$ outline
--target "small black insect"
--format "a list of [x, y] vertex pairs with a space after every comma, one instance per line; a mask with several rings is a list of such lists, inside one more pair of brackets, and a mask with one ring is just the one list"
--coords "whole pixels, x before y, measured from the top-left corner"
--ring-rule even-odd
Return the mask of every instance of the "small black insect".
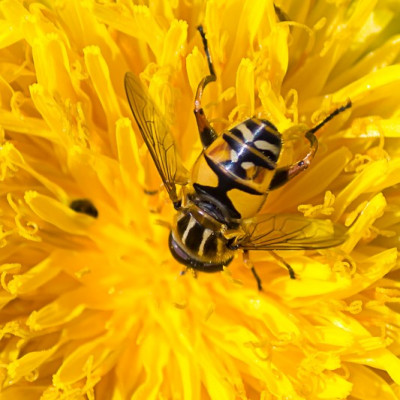
[[73, 200], [70, 204], [70, 208], [76, 212], [85, 214], [94, 218], [98, 218], [98, 211], [97, 209], [92, 202], [88, 199], [75, 199], [77, 200]]

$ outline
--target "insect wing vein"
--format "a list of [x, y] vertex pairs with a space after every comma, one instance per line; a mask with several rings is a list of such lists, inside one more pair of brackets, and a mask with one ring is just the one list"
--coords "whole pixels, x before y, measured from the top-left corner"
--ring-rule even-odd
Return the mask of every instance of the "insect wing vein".
[[150, 97], [147, 90], [135, 74], [128, 72], [125, 76], [125, 88], [128, 100], [135, 119], [144, 140], [149, 150], [158, 171], [167, 190], [172, 201], [174, 202], [178, 200], [175, 183], [182, 185], [186, 184], [188, 180], [188, 171], [184, 168], [176, 151], [175, 142], [164, 118], [153, 101]]
[[240, 248], [247, 250], [281, 250], [318, 249], [332, 247], [339, 245], [346, 239], [345, 231], [342, 226], [335, 224], [328, 220], [323, 220], [313, 219], [295, 215], [283, 214], [263, 214], [247, 220], [243, 221], [243, 228], [246, 234], [238, 244]]

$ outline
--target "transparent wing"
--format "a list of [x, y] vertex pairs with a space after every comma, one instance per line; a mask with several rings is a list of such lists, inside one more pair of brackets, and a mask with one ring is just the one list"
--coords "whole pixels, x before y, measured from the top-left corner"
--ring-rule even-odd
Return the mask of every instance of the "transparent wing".
[[175, 143], [172, 135], [166, 123], [164, 118], [153, 101], [149, 96], [148, 91], [137, 76], [130, 72], [125, 74], [125, 89], [130, 106], [139, 129], [153, 159], [159, 173], [171, 199], [174, 203], [179, 201], [175, 184], [184, 185], [188, 182], [188, 172], [184, 167], [177, 152]]
[[307, 218], [299, 215], [281, 214], [276, 215], [270, 214], [264, 214], [243, 221], [242, 228], [246, 235], [236, 244], [241, 248], [247, 250], [288, 250], [311, 249], [318, 249], [332, 247], [339, 245], [345, 241], [346, 237], [345, 230], [342, 226], [335, 224], [328, 220], [322, 220]]

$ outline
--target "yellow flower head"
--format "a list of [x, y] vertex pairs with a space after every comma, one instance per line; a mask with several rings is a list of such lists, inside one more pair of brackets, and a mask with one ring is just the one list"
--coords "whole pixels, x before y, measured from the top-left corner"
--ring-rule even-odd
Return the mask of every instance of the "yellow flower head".
[[[0, 176], [1, 361], [0, 365], [1, 399], [188, 399], [311, 399], [365, 399], [394, 400], [400, 397], [400, 286], [397, 260], [400, 230], [400, 5], [396, 1], [376, 0], [254, 1], [174, 1], [152, 0], [136, 6], [130, 1], [30, 1], [4, 0], [0, 2]], [[289, 144], [351, 98], [352, 108], [338, 115], [318, 132], [319, 149], [310, 169], [270, 195], [261, 213], [289, 213], [330, 220], [348, 229], [347, 240], [338, 247], [323, 250], [277, 252], [296, 272], [297, 279], [291, 280], [281, 262], [265, 251], [249, 253], [265, 288], [260, 293], [239, 252], [224, 273], [179, 275], [183, 267], [175, 261], [168, 250], [168, 228], [175, 213], [130, 111], [122, 81], [127, 70], [139, 75], [168, 122], [185, 166], [190, 169], [202, 149], [192, 109], [198, 83], [209, 72], [197, 26], [204, 25], [218, 80], [206, 88], [202, 105], [218, 133], [255, 114], [271, 121], [282, 132], [286, 147], [282, 162], [294, 160], [299, 150]]]

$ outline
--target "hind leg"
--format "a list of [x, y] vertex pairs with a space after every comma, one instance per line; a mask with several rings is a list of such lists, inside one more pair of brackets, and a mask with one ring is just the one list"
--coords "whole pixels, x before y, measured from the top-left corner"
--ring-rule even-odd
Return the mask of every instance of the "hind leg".
[[321, 128], [328, 122], [336, 116], [351, 107], [352, 104], [350, 99], [345, 106], [340, 107], [335, 110], [330, 114], [322, 121], [310, 130], [306, 132], [305, 136], [308, 140], [310, 144], [310, 148], [308, 152], [303, 159], [297, 161], [293, 164], [276, 169], [275, 174], [270, 184], [269, 190], [273, 190], [279, 188], [285, 184], [294, 177], [300, 173], [308, 168], [312, 161], [318, 148], [318, 141], [315, 133]]
[[204, 49], [207, 59], [210, 74], [204, 77], [198, 86], [196, 94], [194, 108], [194, 112], [199, 131], [202, 144], [205, 149], [217, 138], [217, 134], [209, 122], [207, 118], [201, 105], [202, 98], [205, 87], [211, 82], [216, 81], [216, 77], [214, 69], [209, 51], [206, 37], [204, 32], [202, 26], [199, 26], [198, 29], [202, 38]]

